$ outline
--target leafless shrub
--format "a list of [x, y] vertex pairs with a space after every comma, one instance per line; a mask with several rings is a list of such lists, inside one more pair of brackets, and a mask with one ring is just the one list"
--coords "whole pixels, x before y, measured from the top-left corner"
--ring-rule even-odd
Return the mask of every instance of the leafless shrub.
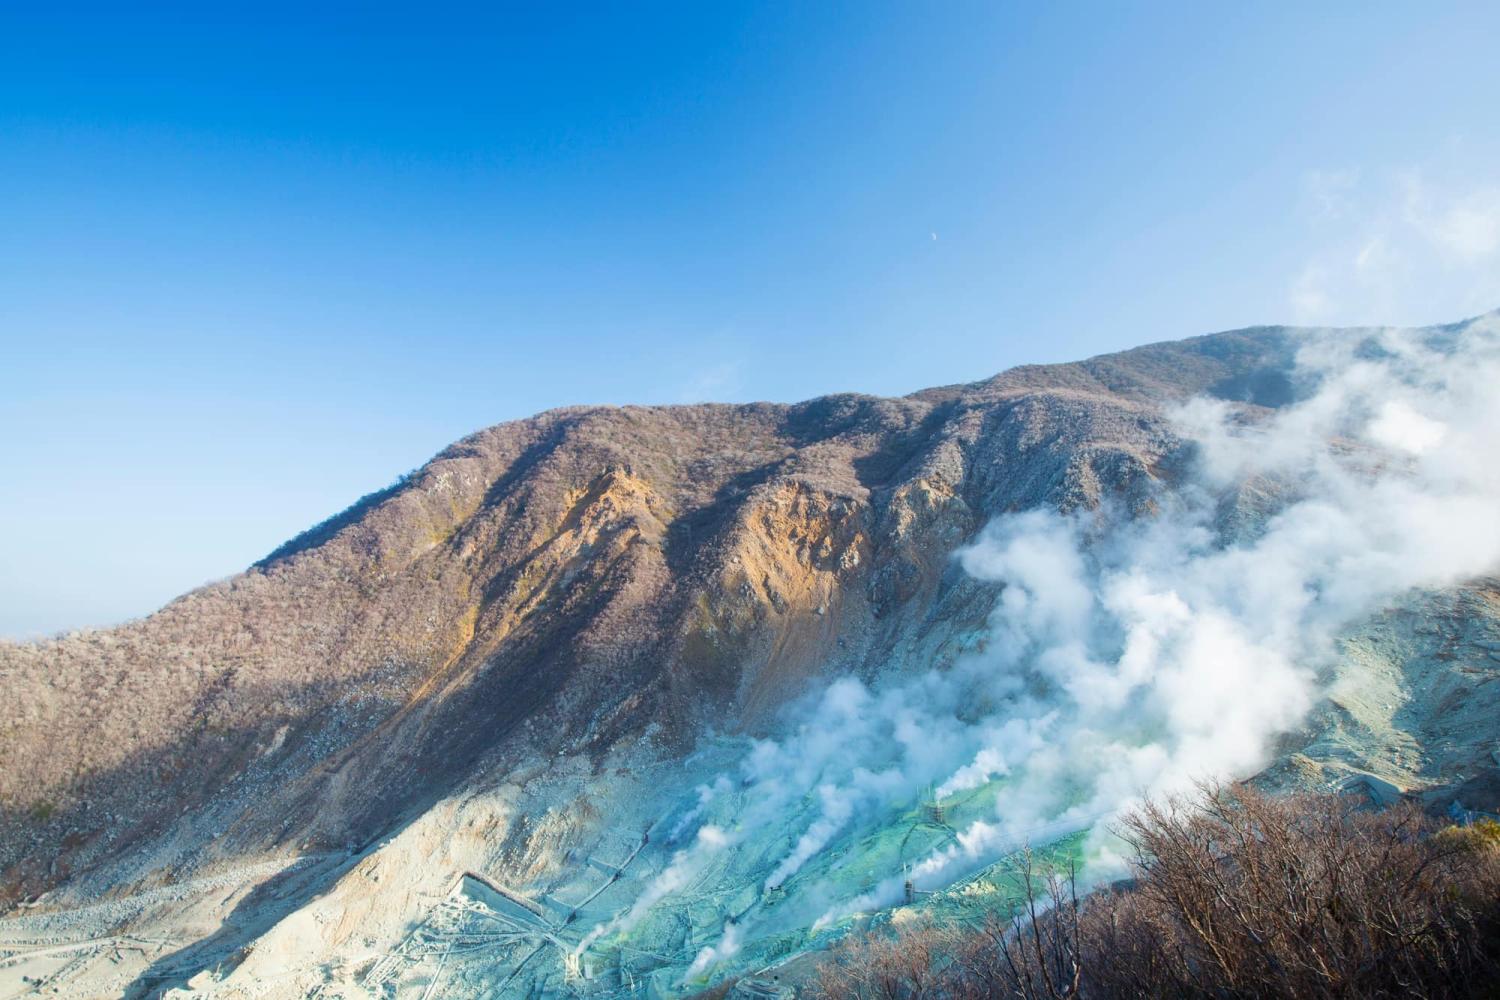
[[948, 959], [962, 938], [929, 922], [895, 935], [882, 934], [847, 938], [834, 949], [828, 960], [820, 966], [818, 975], [810, 988], [811, 995], [819, 1000], [933, 1000], [946, 996], [946, 981], [952, 977], [946, 968]]
[[[1276, 799], [1241, 785], [1206, 788], [1199, 802], [1148, 806], [1123, 820], [1122, 833], [1135, 850], [1136, 885], [1130, 892], [1108, 895], [1084, 910], [1083, 947], [1098, 957], [1089, 962], [1090, 979], [1106, 996], [1183, 995], [1306, 997], [1461, 996], [1494, 967], [1496, 956], [1484, 948], [1484, 927], [1493, 917], [1497, 871], [1492, 855], [1459, 849], [1434, 834], [1434, 824], [1411, 803], [1371, 812], [1347, 797], [1305, 795]], [[1097, 946], [1123, 941], [1131, 946], [1110, 954]]]
[[1017, 895], [1024, 900], [1021, 912], [1009, 922], [992, 913], [978, 931], [960, 935], [948, 978], [948, 995], [964, 998], [1007, 996], [1028, 1000], [1080, 997], [1082, 972], [1079, 926], [1080, 906], [1073, 869], [1061, 870], [1040, 864], [1029, 850], [1022, 852], [1009, 878]]
[[908, 948], [905, 936], [846, 946], [845, 972], [820, 982], [822, 997], [1047, 998], [1343, 998], [1492, 996], [1500, 966], [1500, 851], [1488, 829], [1442, 830], [1409, 803], [1376, 812], [1340, 796], [1271, 797], [1238, 785], [1206, 788], [1195, 801], [1150, 805], [1123, 820], [1119, 832], [1133, 851], [1133, 881], [1125, 887], [1101, 891], [1080, 904], [1069, 873], [1038, 871], [1029, 855], [1017, 869], [1022, 911], [1009, 920], [994, 917], [979, 931], [947, 932], [926, 928]]

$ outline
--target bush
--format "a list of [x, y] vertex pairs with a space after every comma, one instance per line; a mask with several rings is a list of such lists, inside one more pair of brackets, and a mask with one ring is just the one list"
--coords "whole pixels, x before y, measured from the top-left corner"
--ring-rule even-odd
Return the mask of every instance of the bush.
[[1272, 798], [1242, 785], [1206, 788], [1198, 802], [1148, 806], [1122, 821], [1120, 833], [1133, 850], [1131, 883], [1078, 900], [1069, 873], [1034, 873], [1028, 858], [1021, 868], [1022, 912], [1011, 920], [991, 919], [981, 931], [922, 930], [908, 945], [910, 934], [849, 946], [825, 964], [813, 993], [828, 1000], [917, 1000], [925, 997], [1108, 998], [1325, 998], [1494, 996], [1500, 950], [1500, 826], [1440, 830], [1412, 804], [1371, 812], [1344, 797], [1307, 795]]
[[863, 1000], [934, 1000], [945, 995], [953, 975], [944, 967], [950, 963], [948, 957], [964, 944], [962, 935], [950, 932], [928, 922], [896, 935], [873, 935], [865, 938], [849, 937], [840, 942], [821, 966], [809, 992], [816, 998]]
[[1481, 853], [1500, 851], [1500, 823], [1486, 818], [1467, 826], [1452, 826], [1439, 831], [1436, 838], [1439, 843], [1451, 849]]

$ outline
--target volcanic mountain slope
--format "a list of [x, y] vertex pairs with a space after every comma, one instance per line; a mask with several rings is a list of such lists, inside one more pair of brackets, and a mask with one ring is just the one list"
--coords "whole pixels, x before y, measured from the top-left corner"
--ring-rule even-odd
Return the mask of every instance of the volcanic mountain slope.
[[1218, 387], [1241, 395], [1263, 380], [1277, 391], [1284, 335], [1266, 329], [1156, 347], [1077, 365], [1015, 370], [990, 381], [892, 400], [840, 395], [797, 405], [569, 409], [495, 427], [460, 441], [410, 476], [288, 543], [244, 574], [193, 592], [139, 623], [0, 650], [13, 712], [4, 729], [5, 887], [14, 900], [156, 832], [164, 817], [223, 794], [238, 774], [275, 769], [277, 803], [258, 802], [228, 830], [236, 849], [266, 847], [288, 837], [337, 847], [373, 837], [392, 816], [423, 805], [483, 756], [514, 742], [534, 751], [599, 750], [649, 731], [663, 745], [685, 747], [704, 723], [749, 728], [817, 671], [875, 670], [901, 660], [904, 620], [986, 612], [949, 569], [949, 553], [998, 510], [1097, 503], [1105, 486], [1129, 494], [1171, 453], [1172, 440], [1153, 403]]
[[[794, 405], [570, 408], [487, 429], [456, 443], [415, 472], [287, 543], [244, 573], [188, 594], [143, 621], [0, 649], [0, 681], [9, 707], [0, 726], [0, 900], [17, 911], [0, 933], [0, 962], [83, 995], [151, 995], [222, 976], [251, 994], [299, 996], [337, 982], [346, 995], [395, 995], [410, 987], [390, 966], [430, 895], [505, 910], [543, 938], [591, 919], [637, 855], [645, 866], [664, 835], [657, 796], [685, 760], [709, 774], [717, 740], [775, 732], [779, 708], [823, 679], [849, 675], [872, 681], [953, 663], [970, 649], [995, 604], [998, 587], [963, 572], [952, 556], [997, 514], [1040, 507], [1066, 511], [1112, 504], [1146, 515], [1189, 457], [1164, 408], [1197, 395], [1232, 401], [1247, 421], [1299, 398], [1296, 330], [1259, 328], [1146, 347], [1077, 364], [1018, 368], [986, 381], [889, 399], [843, 394]], [[1375, 624], [1359, 654], [1383, 665], [1391, 691], [1326, 710], [1319, 733], [1285, 749], [1288, 774], [1379, 732], [1392, 760], [1445, 780], [1475, 769], [1485, 753], [1475, 741], [1454, 740], [1443, 718], [1473, 718], [1496, 671], [1484, 651], [1500, 596], [1484, 581], [1456, 594], [1394, 653]], [[1391, 721], [1415, 684], [1444, 705], [1399, 725]], [[558, 986], [527, 947], [513, 960], [530, 990]], [[1246, 490], [1224, 516], [1254, 518], [1259, 495]], [[170, 945], [146, 943], [145, 927], [162, 929]], [[520, 978], [484, 987], [502, 994], [522, 988]]]

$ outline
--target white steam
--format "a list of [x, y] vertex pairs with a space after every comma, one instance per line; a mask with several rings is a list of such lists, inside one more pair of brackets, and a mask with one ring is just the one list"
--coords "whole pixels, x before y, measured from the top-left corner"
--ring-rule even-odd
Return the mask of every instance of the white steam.
[[[1312, 336], [1298, 355], [1298, 379], [1311, 388], [1302, 401], [1274, 412], [1247, 413], [1222, 402], [1196, 399], [1173, 414], [1180, 437], [1196, 451], [1191, 479], [1159, 493], [1157, 515], [1132, 519], [1110, 509], [1070, 516], [1038, 510], [998, 518], [958, 557], [971, 576], [1003, 585], [982, 651], [952, 667], [874, 690], [849, 677], [831, 683], [798, 729], [782, 741], [758, 743], [742, 767], [734, 839], [741, 843], [801, 812], [808, 817], [801, 834], [764, 881], [769, 888], [790, 881], [841, 835], [933, 790], [940, 799], [1000, 778], [994, 812], [962, 829], [950, 845], [918, 861], [910, 876], [924, 888], [937, 888], [1022, 846], [1094, 827], [1146, 797], [1176, 792], [1203, 778], [1247, 775], [1265, 765], [1274, 738], [1298, 726], [1319, 698], [1341, 632], [1416, 588], [1451, 586], [1500, 567], [1500, 342], [1493, 323], [1483, 321], [1453, 332]], [[832, 900], [819, 923], [900, 900], [902, 876], [896, 875], [857, 898], [839, 898], [831, 885], [800, 887], [811, 897]], [[699, 972], [739, 948], [744, 927], [732, 922], [718, 946], [702, 950], [692, 967]], [[1229, 516], [1238, 499], [1261, 513], [1251, 517]], [[1107, 865], [1108, 843], [1095, 837], [1093, 858]], [[630, 913], [662, 897], [654, 885]]]
[[655, 877], [627, 910], [610, 920], [596, 926], [584, 936], [574, 950], [574, 954], [582, 954], [598, 939], [609, 933], [628, 933], [645, 918], [651, 909], [663, 898], [684, 888], [706, 867], [713, 858], [734, 842], [734, 838], [716, 825], [705, 825], [699, 828], [692, 844], [676, 852], [665, 869]]
[[[1500, 377], [1500, 346], [1491, 325], [1482, 323], [1443, 345], [1392, 332], [1364, 341], [1332, 337], [1312, 340], [1299, 356], [1301, 373], [1318, 384], [1309, 399], [1259, 420], [1239, 421], [1229, 404], [1197, 399], [1175, 415], [1181, 436], [1198, 444], [1197, 481], [1163, 496], [1160, 516], [1122, 523], [1108, 515], [1068, 518], [1040, 511], [1000, 518], [960, 558], [974, 577], [1004, 584], [981, 667], [964, 670], [982, 688], [1021, 689], [998, 713], [1010, 722], [1033, 720], [1046, 745], [1016, 758], [1013, 739], [989, 741], [942, 786], [953, 791], [983, 775], [1008, 775], [992, 818], [974, 823], [948, 848], [925, 859], [912, 870], [916, 880], [937, 885], [1040, 836], [1085, 828], [1150, 796], [1181, 791], [1198, 779], [1249, 774], [1264, 764], [1272, 738], [1297, 726], [1320, 695], [1319, 671], [1332, 663], [1338, 633], [1414, 588], [1457, 584], [1500, 565], [1500, 465], [1500, 404], [1492, 388]], [[1218, 522], [1225, 498], [1245, 487], [1279, 495], [1278, 508], [1251, 538], [1226, 537]], [[894, 879], [836, 912], [893, 902], [900, 887]]]
[[716, 945], [702, 948], [697, 955], [684, 977], [684, 981], [689, 981], [702, 974], [719, 962], [732, 957], [740, 950], [742, 932], [740, 926], [734, 923], [727, 923], [721, 937]]

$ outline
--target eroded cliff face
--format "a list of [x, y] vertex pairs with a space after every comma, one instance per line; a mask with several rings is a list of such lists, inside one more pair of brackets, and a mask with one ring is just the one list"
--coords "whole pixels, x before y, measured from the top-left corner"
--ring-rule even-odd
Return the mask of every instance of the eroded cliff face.
[[[307, 973], [281, 996], [333, 980], [378, 994], [401, 977], [373, 969], [462, 870], [499, 872], [531, 894], [566, 899], [548, 919], [569, 927], [669, 861], [644, 847], [677, 805], [660, 775], [712, 773], [694, 754], [713, 754], [714, 739], [773, 732], [781, 708], [829, 677], [851, 674], [868, 680], [945, 667], [971, 647], [995, 601], [995, 589], [961, 572], [952, 555], [997, 514], [1039, 507], [1069, 510], [1108, 504], [1149, 516], [1154, 484], [1171, 482], [1184, 457], [1163, 408], [1203, 393], [1235, 402], [1247, 420], [1297, 397], [1288, 373], [1294, 335], [1262, 328], [1149, 347], [1074, 365], [1021, 368], [981, 383], [930, 390], [897, 400], [839, 395], [802, 404], [570, 409], [484, 430], [448, 448], [413, 474], [289, 543], [243, 574], [189, 594], [142, 621], [36, 644], [0, 646], [0, 674], [10, 707], [0, 730], [0, 898], [9, 905], [50, 892], [38, 911], [152, 891], [255, 862], [278, 874], [243, 878], [217, 909], [170, 904], [178, 942], [110, 988], [151, 996], [232, 954], [241, 987], [271, 975], [277, 961]], [[1254, 484], [1225, 508], [1225, 520], [1257, 520]], [[1425, 716], [1410, 725], [1427, 739], [1441, 724]]]
[[[60, 884], [72, 874], [165, 835], [186, 857], [300, 843], [335, 845], [365, 841], [465, 781], [478, 764], [566, 750], [596, 753], [647, 734], [666, 753], [684, 752], [704, 729], [756, 731], [815, 677], [845, 670], [868, 675], [951, 654], [950, 643], [985, 612], [985, 600], [951, 566], [950, 553], [996, 512], [1041, 504], [1088, 507], [1110, 492], [1132, 499], [1174, 447], [1155, 405], [1274, 364], [1284, 335], [1259, 330], [1156, 348], [1080, 365], [1018, 370], [990, 381], [892, 400], [842, 395], [803, 404], [564, 410], [483, 431], [449, 448], [409, 477], [293, 541], [244, 574], [188, 594], [149, 618], [117, 628], [0, 649], [12, 710], [0, 732], [3, 892], [13, 902]], [[213, 813], [212, 831], [167, 837], [173, 826]]]

